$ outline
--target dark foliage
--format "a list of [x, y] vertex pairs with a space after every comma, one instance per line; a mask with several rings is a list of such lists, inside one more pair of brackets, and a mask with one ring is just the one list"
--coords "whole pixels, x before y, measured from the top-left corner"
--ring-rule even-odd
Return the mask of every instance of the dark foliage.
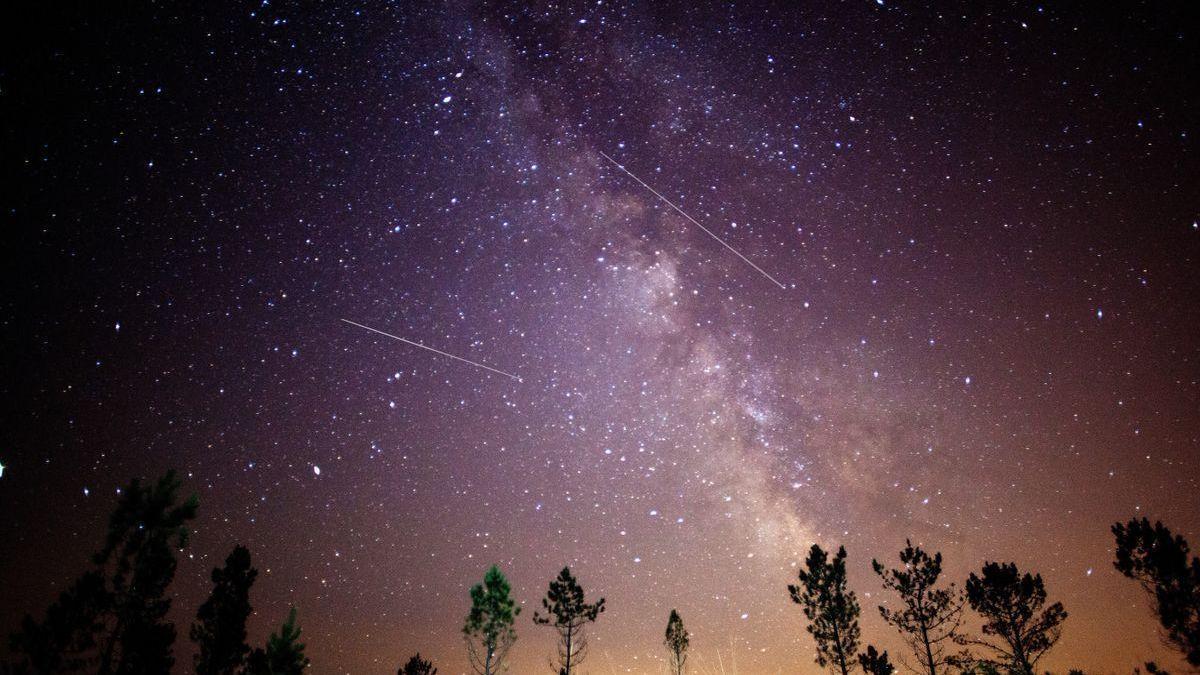
[[560, 675], [568, 675], [584, 661], [587, 653], [587, 641], [583, 631], [587, 623], [596, 621], [599, 614], [605, 611], [605, 602], [603, 598], [592, 604], [586, 603], [583, 589], [571, 573], [569, 567], [563, 567], [556, 579], [551, 581], [546, 597], [541, 600], [544, 613], [535, 612], [533, 620], [536, 624], [552, 626], [559, 634], [557, 662]]
[[981, 576], [971, 573], [966, 584], [966, 594], [971, 607], [984, 618], [983, 633], [1000, 641], [959, 638], [960, 643], [982, 646], [993, 652], [1010, 672], [1022, 675], [1032, 675], [1039, 659], [1058, 641], [1067, 613], [1060, 602], [1056, 602], [1043, 609], [1047, 596], [1042, 578], [1038, 575], [1021, 574], [1015, 564], [989, 562], [984, 565]]
[[246, 660], [245, 675], [300, 675], [309, 664], [309, 660], [304, 654], [305, 645], [299, 642], [301, 631], [296, 624], [297, 609], [292, 608], [286, 620], [278, 633], [274, 633], [270, 636], [265, 650], [261, 648], [255, 649]]
[[817, 663], [822, 667], [830, 665], [840, 671], [841, 675], [848, 675], [857, 652], [860, 633], [858, 622], [860, 610], [855, 594], [847, 590], [845, 549], [841, 546], [832, 561], [819, 546], [813, 544], [804, 569], [799, 570], [800, 585], [789, 585], [788, 589], [793, 601], [803, 606], [804, 613], [809, 622], [807, 629], [817, 644]]
[[1154, 599], [1155, 613], [1162, 628], [1164, 642], [1184, 655], [1188, 664], [1200, 668], [1200, 557], [1189, 557], [1190, 550], [1187, 541], [1181, 536], [1174, 535], [1159, 521], [1152, 526], [1146, 518], [1113, 525], [1112, 530], [1116, 540], [1115, 568], [1129, 578], [1137, 580]]
[[403, 667], [399, 669], [397, 675], [437, 675], [437, 670], [430, 661], [422, 660], [419, 653], [417, 653], [409, 659], [409, 660]]
[[690, 644], [690, 636], [684, 625], [680, 616], [676, 610], [672, 609], [670, 613], [665, 633], [664, 643], [670, 654], [669, 660], [670, 670], [673, 675], [682, 675], [687, 658], [687, 654]]
[[887, 651], [879, 653], [874, 646], [868, 645], [867, 652], [859, 654], [858, 659], [861, 667], [866, 675], [892, 675], [895, 671], [895, 667], [890, 663]]
[[211, 575], [213, 589], [209, 597], [199, 608], [196, 621], [191, 628], [190, 637], [199, 647], [194, 659], [197, 675], [234, 675], [243, 664], [250, 650], [246, 642], [246, 622], [251, 610], [249, 591], [257, 576], [257, 570], [251, 567], [251, 555], [246, 547], [236, 546], [228, 556], [223, 568], [213, 568]]
[[882, 580], [884, 588], [894, 591], [901, 597], [902, 608], [894, 611], [880, 604], [879, 611], [885, 621], [897, 628], [915, 656], [920, 671], [929, 675], [936, 675], [947, 667], [962, 664], [966, 659], [965, 653], [949, 651], [960, 626], [965, 599], [962, 593], [952, 584], [945, 587], [938, 586], [942, 570], [942, 554], [936, 552], [932, 557], [919, 547], [913, 547], [910, 541], [906, 541], [906, 546], [900, 553], [901, 568], [888, 569], [876, 560], [872, 560], [872, 567]]
[[152, 485], [144, 485], [136, 478], [123, 492], [110, 518], [104, 547], [93, 556], [93, 568], [78, 579], [50, 606], [42, 623], [26, 616], [20, 632], [13, 636], [12, 647], [21, 659], [19, 666], [35, 673], [87, 672], [102, 675], [158, 675], [170, 671], [174, 663], [173, 646], [176, 635], [175, 627], [164, 619], [172, 603], [165, 593], [176, 571], [175, 552], [186, 545], [188, 536], [187, 523], [195, 517], [198, 504], [195, 495], [177, 504], [181, 481], [170, 471]]

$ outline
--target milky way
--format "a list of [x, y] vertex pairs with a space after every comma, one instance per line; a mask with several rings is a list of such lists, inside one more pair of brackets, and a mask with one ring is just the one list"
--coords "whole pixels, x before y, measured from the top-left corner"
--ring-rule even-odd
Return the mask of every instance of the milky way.
[[[513, 673], [546, 672], [553, 635], [528, 619], [549, 581], [565, 563], [609, 608], [593, 628], [589, 672], [663, 673], [662, 632], [674, 607], [692, 632], [694, 673], [817, 672], [811, 640], [786, 588], [810, 544], [845, 545], [869, 643], [904, 650], [874, 609], [885, 597], [869, 560], [893, 560], [907, 538], [944, 553], [954, 580], [997, 558], [1040, 572], [1071, 615], [1046, 668], [1126, 673], [1147, 659], [1177, 665], [1159, 643], [1144, 595], [1112, 568], [1110, 523], [1145, 514], [1200, 542], [1200, 350], [1196, 27], [1179, 3], [1077, 13], [1052, 6], [948, 9], [872, 0], [795, 7], [591, 3], [556, 7], [236, 4], [197, 10], [147, 5], [5, 17], [4, 160], [16, 188], [5, 200], [4, 420], [0, 434], [0, 631], [45, 606], [85, 565], [121, 484], [178, 467], [202, 506], [174, 585], [180, 673], [190, 661], [185, 628], [208, 589], [208, 573], [237, 542], [248, 546], [260, 571], [250, 635], [258, 641], [296, 605], [316, 673], [389, 673], [417, 649], [447, 673], [466, 672], [461, 633], [468, 587], [498, 562], [527, 610], [518, 621]], [[342, 322], [343, 318], [495, 369], [491, 372]]]

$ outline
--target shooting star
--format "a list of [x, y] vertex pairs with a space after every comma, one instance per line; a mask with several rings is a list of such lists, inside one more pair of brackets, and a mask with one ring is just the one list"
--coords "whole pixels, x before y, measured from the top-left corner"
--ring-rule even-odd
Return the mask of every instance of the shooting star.
[[602, 156], [685, 218], [698, 227], [723, 246], [733, 253], [763, 276], [782, 289], [787, 290], [786, 286], [777, 280], [722, 239], [716, 234], [697, 221], [679, 207], [642, 180], [604, 152], [598, 151]]
[[343, 318], [341, 321], [352, 325], [435, 353], [446, 357], [460, 361], [515, 380], [519, 382], [523, 382], [522, 378], [516, 375], [509, 373], [430, 347], [359, 323]]

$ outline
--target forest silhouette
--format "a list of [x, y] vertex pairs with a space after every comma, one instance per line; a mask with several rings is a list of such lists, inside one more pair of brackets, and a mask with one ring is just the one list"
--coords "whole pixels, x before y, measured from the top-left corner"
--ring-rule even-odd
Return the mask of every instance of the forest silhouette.
[[[199, 507], [197, 496], [182, 497], [176, 472], [169, 472], [149, 485], [135, 479], [121, 492], [101, 548], [91, 557], [91, 565], [48, 607], [39, 621], [28, 614], [10, 640], [14, 661], [0, 665], [0, 675], [91, 673], [99, 675], [160, 675], [175, 670], [176, 627], [166, 618], [173, 602], [168, 592], [176, 571], [176, 554], [188, 544], [189, 526]], [[943, 579], [941, 552], [928, 552], [908, 541], [895, 568], [873, 559], [871, 565], [893, 605], [877, 607], [883, 621], [899, 633], [908, 649], [899, 662], [918, 675], [1036, 675], [1039, 661], [1057, 644], [1069, 615], [1062, 603], [1052, 600], [1041, 576], [1005, 562], [986, 562], [960, 586]], [[247, 548], [235, 544], [222, 567], [211, 570], [212, 592], [197, 610], [188, 635], [196, 647], [192, 667], [196, 675], [299, 675], [309, 666], [295, 607], [261, 647], [247, 644], [247, 623], [252, 611], [250, 593], [258, 574]], [[1180, 654], [1189, 667], [1200, 672], [1200, 558], [1191, 555], [1187, 541], [1160, 523], [1143, 518], [1113, 525], [1116, 570], [1144, 588], [1156, 617], [1163, 643]], [[839, 675], [889, 675], [897, 670], [888, 653], [864, 642], [859, 625], [862, 607], [847, 582], [847, 552], [842, 546], [833, 554], [814, 544], [787, 593], [800, 607], [816, 649], [816, 663]], [[508, 670], [508, 658], [518, 639], [516, 622], [521, 610], [501, 569], [493, 564], [471, 590], [462, 632], [470, 666], [477, 675], [497, 675]], [[547, 671], [561, 675], [577, 674], [587, 655], [586, 629], [608, 609], [604, 598], [591, 602], [568, 566], [550, 583], [532, 624], [554, 629], [558, 645]], [[684, 675], [691, 641], [680, 611], [671, 608], [662, 641], [671, 675]], [[397, 675], [437, 675], [437, 667], [418, 652], [399, 665]], [[980, 635], [971, 634], [962, 625], [968, 608], [983, 622]], [[1168, 675], [1157, 663], [1147, 662], [1144, 670], [1152, 675]]]

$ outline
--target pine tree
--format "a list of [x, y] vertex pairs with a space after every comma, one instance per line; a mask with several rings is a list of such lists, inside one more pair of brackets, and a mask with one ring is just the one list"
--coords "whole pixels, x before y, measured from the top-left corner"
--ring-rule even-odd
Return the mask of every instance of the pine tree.
[[111, 515], [104, 547], [93, 556], [93, 569], [85, 573], [51, 605], [42, 623], [26, 616], [20, 633], [13, 636], [12, 647], [22, 658], [21, 664], [35, 673], [87, 672], [102, 675], [157, 675], [170, 671], [174, 663], [172, 651], [176, 633], [174, 625], [165, 620], [172, 601], [164, 595], [176, 571], [175, 552], [186, 545], [188, 537], [187, 523], [194, 518], [199, 503], [194, 495], [179, 504], [177, 495], [182, 483], [172, 470], [150, 486], [135, 479], [122, 492], [116, 508]]
[[245, 675], [300, 675], [311, 663], [304, 653], [305, 644], [298, 642], [302, 630], [296, 625], [297, 610], [293, 607], [289, 612], [288, 618], [281, 627], [279, 632], [271, 634], [265, 649], [259, 648], [255, 649], [246, 660]]
[[560, 675], [569, 675], [585, 660], [587, 649], [587, 642], [583, 630], [587, 623], [596, 621], [599, 614], [605, 611], [605, 601], [602, 597], [595, 603], [587, 604], [583, 590], [571, 573], [569, 567], [564, 567], [556, 579], [551, 581], [546, 597], [542, 599], [543, 615], [535, 611], [533, 619], [535, 624], [552, 626], [558, 633], [559, 641], [557, 657]]
[[1056, 602], [1044, 609], [1047, 596], [1041, 575], [1021, 574], [1014, 563], [988, 563], [984, 564], [981, 577], [972, 573], [967, 580], [966, 592], [969, 605], [984, 618], [983, 632], [985, 636], [996, 636], [1000, 642], [959, 637], [959, 644], [974, 644], [987, 648], [1000, 658], [1009, 671], [1021, 675], [1032, 675], [1039, 659], [1058, 641], [1067, 613], [1060, 602]]
[[1200, 557], [1189, 557], [1190, 550], [1187, 541], [1181, 536], [1174, 535], [1160, 521], [1151, 526], [1147, 518], [1135, 519], [1126, 524], [1114, 523], [1112, 530], [1116, 540], [1116, 559], [1113, 566], [1124, 575], [1139, 582], [1143, 589], [1154, 598], [1155, 613], [1163, 630], [1163, 639], [1166, 644], [1182, 653], [1191, 666], [1200, 667]]
[[437, 675], [437, 670], [430, 661], [422, 660], [418, 652], [416, 655], [412, 656], [406, 664], [398, 671], [397, 675]]
[[953, 643], [960, 626], [965, 599], [952, 583], [946, 588], [937, 587], [942, 570], [942, 554], [936, 553], [931, 557], [919, 547], [913, 547], [910, 541], [906, 541], [906, 546], [900, 553], [901, 568], [888, 569], [876, 560], [872, 560], [872, 567], [882, 580], [884, 588], [896, 592], [900, 597], [903, 609], [893, 610], [880, 604], [879, 611], [885, 621], [897, 628], [915, 655], [921, 671], [924, 675], [937, 675], [948, 666], [961, 664], [967, 659], [964, 653], [948, 653], [947, 648]]
[[250, 588], [257, 576], [257, 570], [251, 567], [251, 555], [246, 547], [236, 546], [228, 556], [223, 568], [213, 568], [211, 575], [213, 589], [209, 597], [199, 608], [196, 621], [191, 628], [190, 637], [199, 647], [194, 659], [197, 675], [234, 675], [243, 664], [250, 649], [246, 643], [246, 621], [252, 609], [248, 598]]
[[788, 589], [793, 601], [803, 606], [804, 613], [809, 622], [807, 629], [817, 644], [817, 663], [821, 666], [833, 666], [843, 675], [848, 675], [857, 652], [860, 633], [858, 622], [860, 608], [854, 593], [847, 590], [845, 549], [841, 546], [832, 561], [819, 546], [814, 544], [806, 561], [806, 568], [799, 571], [800, 585], [789, 585]]
[[669, 659], [671, 674], [676, 675], [683, 674], [690, 642], [690, 636], [684, 625], [680, 616], [676, 610], [672, 609], [670, 613], [665, 633], [664, 643], [670, 654]]
[[468, 649], [469, 662], [476, 675], [494, 675], [503, 669], [506, 656], [516, 639], [516, 633], [513, 626], [516, 617], [521, 612], [510, 595], [512, 587], [496, 565], [487, 570], [482, 584], [477, 584], [470, 589], [471, 608], [466, 618], [463, 633]]
[[874, 646], [868, 645], [867, 652], [859, 654], [858, 659], [861, 667], [866, 675], [892, 675], [895, 671], [895, 667], [890, 663], [887, 651], [879, 653]]

